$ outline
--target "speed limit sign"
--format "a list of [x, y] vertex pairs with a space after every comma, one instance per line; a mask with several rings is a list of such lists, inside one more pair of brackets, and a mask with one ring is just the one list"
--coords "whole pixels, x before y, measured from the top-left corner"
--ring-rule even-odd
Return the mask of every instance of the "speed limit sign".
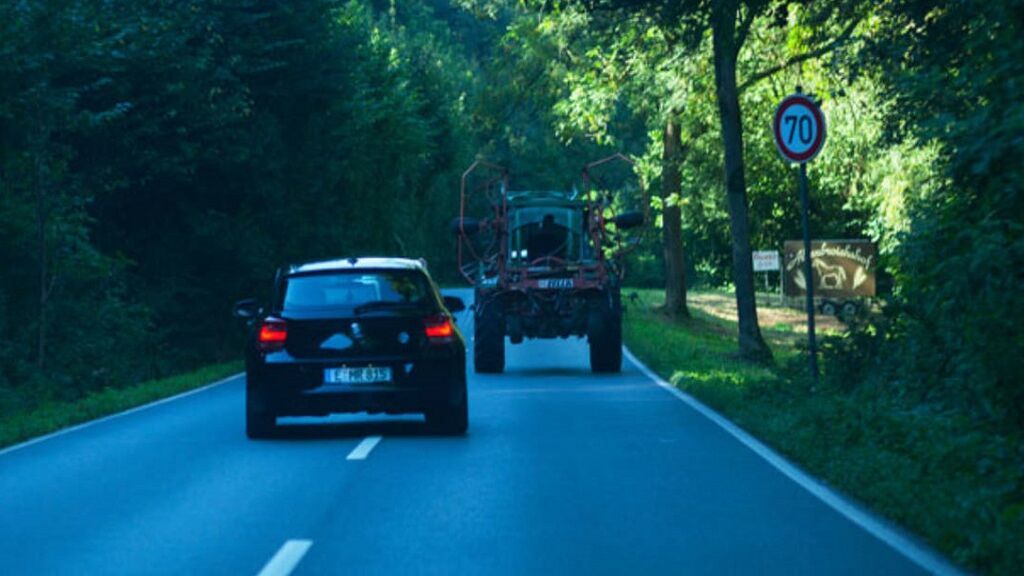
[[815, 383], [818, 379], [817, 352], [814, 315], [814, 280], [812, 269], [813, 254], [811, 250], [810, 231], [810, 215], [807, 170], [807, 165], [820, 151], [824, 144], [826, 135], [826, 127], [824, 115], [814, 101], [803, 93], [798, 85], [795, 93], [784, 98], [777, 108], [772, 123], [774, 137], [777, 148], [785, 160], [799, 164], [799, 181], [803, 235], [803, 273], [806, 280], [806, 305], [808, 317], [808, 341], [810, 369]]
[[820, 151], [824, 144], [826, 133], [825, 118], [819, 107], [806, 95], [798, 93], [786, 97], [777, 107], [773, 122], [773, 129], [775, 142], [780, 153], [787, 160], [801, 164], [811, 161]]

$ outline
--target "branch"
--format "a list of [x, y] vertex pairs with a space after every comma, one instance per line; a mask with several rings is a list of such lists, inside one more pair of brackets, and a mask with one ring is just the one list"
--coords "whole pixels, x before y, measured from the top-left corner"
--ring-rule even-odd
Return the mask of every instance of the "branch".
[[754, 74], [737, 87], [740, 94], [748, 88], [760, 81], [775, 74], [780, 71], [793, 65], [822, 56], [832, 51], [847, 40], [852, 34], [854, 30], [861, 20], [861, 18], [856, 18], [850, 22], [840, 35], [830, 42], [821, 46], [817, 49], [795, 56], [785, 62], [773, 66]]
[[735, 52], [734, 58], [738, 58], [739, 53], [745, 42], [757, 13], [757, 11], [748, 6], [746, 15], [740, 22], [736, 35]]

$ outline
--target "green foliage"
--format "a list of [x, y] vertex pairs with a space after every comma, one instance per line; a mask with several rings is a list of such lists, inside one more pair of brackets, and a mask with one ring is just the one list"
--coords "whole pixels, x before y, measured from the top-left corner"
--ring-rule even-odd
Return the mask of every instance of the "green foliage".
[[50, 400], [72, 399], [99, 388], [124, 385], [238, 354], [242, 329], [228, 314], [233, 299], [264, 294], [274, 269], [291, 261], [375, 253], [427, 256], [444, 278], [452, 253], [440, 230], [457, 208], [457, 173], [473, 158], [475, 137], [463, 115], [480, 82], [472, 73], [474, 44], [461, 45], [455, 31], [468, 26], [463, 14], [437, 2], [382, 3], [317, 1], [300, 3], [142, 0], [103, 3], [66, 0], [59, 2], [19, 2], [0, 5], [0, 226], [5, 232], [0, 239], [0, 326], [18, 327], [0, 334], [0, 416]]
[[0, 430], [0, 448], [91, 420], [116, 413], [206, 385], [241, 371], [243, 367], [241, 362], [235, 361], [203, 367], [195, 371], [157, 380], [143, 382], [126, 388], [106, 388], [90, 391], [82, 397], [71, 400], [48, 400], [38, 403], [31, 408], [5, 418], [4, 425]]
[[[887, 77], [900, 97], [898, 101], [910, 121], [908, 129], [937, 149], [945, 177], [934, 186], [910, 197], [907, 202], [908, 227], [896, 251], [900, 263], [897, 277], [903, 316], [891, 338], [896, 341], [893, 363], [898, 366], [916, 353], [930, 355], [938, 360], [921, 371], [929, 397], [948, 405], [962, 406], [981, 422], [999, 426], [1024, 426], [1024, 396], [1019, 359], [1024, 352], [1024, 307], [1019, 296], [1024, 280], [1024, 198], [1021, 193], [1024, 174], [1020, 161], [1021, 135], [1024, 131], [1024, 63], [1020, 60], [1024, 39], [1019, 2], [966, 2], [942, 9], [918, 2], [897, 2], [888, 6], [892, 26], [874, 47], [885, 56], [899, 50], [907, 56]], [[944, 40], [955, 35], [960, 41], [954, 45]], [[898, 35], [897, 26], [912, 32]]]
[[[830, 345], [831, 365], [842, 367], [834, 374], [842, 386], [873, 393], [906, 409], [956, 415], [980, 430], [1019, 434], [1024, 424], [1024, 390], [1021, 386], [1024, 311], [1020, 299], [1024, 250], [1019, 149], [1024, 110], [1021, 103], [1021, 23], [1011, 17], [1013, 4], [968, 2], [943, 10], [920, 2], [887, 3], [866, 54], [878, 59], [873, 64], [884, 72], [882, 87], [896, 97], [879, 116], [882, 131], [898, 141], [863, 174], [871, 191], [852, 200], [868, 212], [864, 227], [878, 239], [894, 283], [894, 296], [879, 314]], [[1020, 481], [1010, 490], [1019, 503], [1024, 485]], [[954, 45], [943, 40], [954, 35], [962, 40]], [[894, 52], [905, 56], [893, 61]]]

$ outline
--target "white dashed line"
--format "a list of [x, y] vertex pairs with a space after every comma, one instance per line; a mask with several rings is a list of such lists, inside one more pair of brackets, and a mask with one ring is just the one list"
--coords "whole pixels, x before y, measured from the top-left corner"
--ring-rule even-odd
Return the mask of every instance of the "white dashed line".
[[370, 453], [378, 443], [382, 440], [382, 436], [371, 436], [366, 438], [348, 454], [346, 460], [365, 460]]
[[263, 568], [257, 576], [287, 576], [294, 570], [313, 543], [311, 540], [288, 540], [284, 544]]

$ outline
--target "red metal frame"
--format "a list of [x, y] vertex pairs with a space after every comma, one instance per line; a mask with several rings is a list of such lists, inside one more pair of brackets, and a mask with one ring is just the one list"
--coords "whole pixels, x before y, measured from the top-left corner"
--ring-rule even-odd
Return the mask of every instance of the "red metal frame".
[[492, 227], [498, 231], [498, 271], [499, 277], [504, 275], [506, 248], [504, 240], [505, 233], [504, 226], [504, 219], [507, 209], [508, 171], [502, 166], [478, 159], [462, 174], [460, 188], [460, 214], [457, 253], [457, 265], [461, 274], [471, 285], [475, 285], [475, 279], [464, 271], [464, 255], [467, 250], [475, 261], [484, 261], [483, 257], [479, 255], [469, 241], [464, 228], [464, 224], [467, 196], [467, 183], [470, 176], [479, 169], [498, 173], [498, 176], [487, 179], [477, 187], [476, 191], [482, 190], [488, 197], [488, 199], [493, 200], [490, 193], [493, 189], [494, 184], [501, 182], [500, 210], [496, 202], [492, 202], [495, 213], [493, 219], [481, 221], [480, 226]]
[[[589, 231], [600, 261], [604, 261], [603, 242], [606, 221], [602, 204], [596, 200], [592, 201], [588, 199], [591, 216], [590, 227]], [[621, 153], [617, 153], [612, 155], [589, 163], [584, 166], [581, 175], [584, 186], [584, 195], [589, 198], [591, 180], [596, 178], [591, 173], [593, 169], [613, 162], [625, 162], [634, 168], [637, 163], [628, 156]], [[649, 222], [649, 203], [643, 181], [638, 177], [638, 181], [642, 199], [644, 222]], [[635, 246], [618, 252], [615, 256], [622, 256], [634, 250]], [[602, 275], [606, 268], [602, 266]], [[624, 270], [620, 270], [620, 276]]]

